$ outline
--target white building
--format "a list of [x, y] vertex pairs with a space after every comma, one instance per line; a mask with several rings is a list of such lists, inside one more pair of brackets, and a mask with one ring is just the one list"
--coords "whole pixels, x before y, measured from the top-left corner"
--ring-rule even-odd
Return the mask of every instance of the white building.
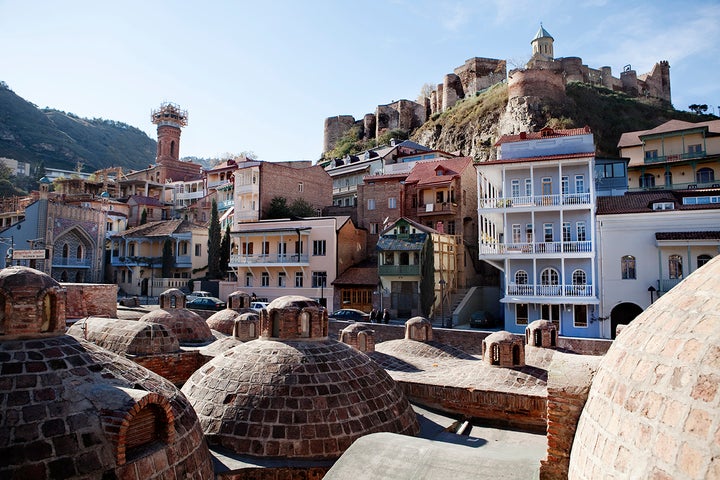
[[538, 132], [502, 136], [497, 143], [499, 160], [477, 164], [479, 199], [478, 203], [480, 259], [493, 265], [502, 271], [505, 330], [522, 334], [528, 323], [538, 319], [550, 320], [558, 324], [560, 335], [583, 337], [600, 337], [601, 331], [598, 316], [598, 299], [596, 262], [594, 168], [594, 138], [589, 129], [556, 130], [545, 128]]
[[619, 324], [629, 323], [653, 301], [673, 287], [689, 274], [706, 263], [720, 252], [720, 190], [708, 190], [660, 191], [631, 193], [621, 196], [599, 198], [597, 212], [597, 236], [599, 248], [599, 270], [601, 301], [602, 336], [608, 338], [615, 336], [615, 327]]

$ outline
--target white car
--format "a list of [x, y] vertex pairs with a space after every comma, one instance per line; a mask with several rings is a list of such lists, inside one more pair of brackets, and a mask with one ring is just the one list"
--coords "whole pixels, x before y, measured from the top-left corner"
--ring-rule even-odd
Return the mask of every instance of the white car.
[[265, 307], [266, 309], [269, 304], [269, 302], [252, 302], [251, 301], [250, 308], [258, 312], [259, 314]]
[[189, 302], [197, 298], [206, 297], [211, 297], [215, 296], [211, 293], [207, 291], [195, 291], [185, 296], [187, 297], [186, 298], [186, 302]]

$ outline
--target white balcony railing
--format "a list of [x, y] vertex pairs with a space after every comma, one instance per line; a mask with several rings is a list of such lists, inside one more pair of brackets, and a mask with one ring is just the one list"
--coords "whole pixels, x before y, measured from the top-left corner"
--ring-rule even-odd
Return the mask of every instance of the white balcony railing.
[[592, 285], [557, 285], [525, 284], [521, 285], [515, 284], [510, 284], [506, 290], [506, 295], [511, 296], [546, 296], [557, 297], [561, 296], [576, 297], [594, 297], [594, 290]]
[[484, 243], [480, 245], [480, 254], [494, 255], [522, 255], [552, 253], [588, 253], [592, 251], [592, 243], [589, 241], [570, 241], [568, 242], [548, 242], [526, 243]]
[[272, 264], [288, 264], [309, 263], [309, 256], [306, 254], [296, 255], [298, 254], [264, 254], [250, 255], [234, 254], [230, 256], [229, 266], [237, 266], [251, 264], [251, 265]]
[[536, 206], [584, 205], [592, 203], [590, 193], [575, 193], [573, 194], [537, 195], [526, 196], [506, 197], [484, 198], [479, 199], [478, 207], [483, 209], [492, 208], [514, 208]]

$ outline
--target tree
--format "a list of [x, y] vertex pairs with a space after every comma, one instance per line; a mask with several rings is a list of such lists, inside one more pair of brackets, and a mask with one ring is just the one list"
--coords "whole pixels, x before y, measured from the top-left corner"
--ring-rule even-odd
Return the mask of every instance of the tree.
[[697, 114], [702, 114], [706, 113], [708, 109], [708, 105], [706, 104], [692, 104], [688, 106], [690, 110]]
[[174, 260], [173, 243], [169, 238], [165, 240], [163, 245], [162, 258], [162, 278], [172, 278], [172, 268], [174, 265]]
[[147, 223], [147, 210], [145, 209], [143, 209], [141, 215], [140, 221], [140, 225], [143, 225]]
[[231, 243], [230, 228], [229, 223], [226, 228], [225, 232], [220, 245], [220, 272], [227, 272], [229, 266], [230, 258]]
[[422, 85], [417, 101], [422, 104], [426, 98], [430, 98], [432, 93], [435, 89], [435, 88], [434, 84], [426, 83]]
[[213, 279], [222, 278], [222, 273], [220, 269], [221, 239], [221, 229], [219, 219], [217, 204], [216, 199], [212, 200], [211, 216], [209, 228], [208, 247], [208, 278]]
[[309, 203], [303, 199], [300, 198], [295, 200], [289, 207], [289, 212], [291, 217], [312, 217], [317, 215], [316, 209]]
[[287, 205], [287, 200], [285, 197], [277, 196], [271, 199], [270, 205], [267, 213], [265, 217], [268, 219], [287, 218], [291, 216], [291, 212], [290, 209]]

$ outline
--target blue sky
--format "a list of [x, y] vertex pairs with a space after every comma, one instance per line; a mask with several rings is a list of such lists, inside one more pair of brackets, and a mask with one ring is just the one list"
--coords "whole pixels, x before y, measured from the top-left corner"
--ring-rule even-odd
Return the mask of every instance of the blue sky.
[[360, 118], [378, 105], [404, 98], [415, 100], [424, 83], [440, 84], [444, 75], [474, 56], [507, 59], [511, 64], [522, 65], [530, 58], [530, 41], [541, 23], [555, 39], [555, 57], [580, 56], [589, 67], [611, 66], [616, 77], [628, 63], [640, 74], [648, 72], [656, 61], [669, 60], [674, 107], [685, 110], [691, 103], [708, 104], [716, 115], [720, 106], [720, 8], [719, 0], [678, 1], [546, 0], [502, 0], [282, 1], [75, 1], [0, 0], [0, 78], [27, 101], [91, 118], [98, 117], [125, 122], [157, 137], [148, 115], [164, 101], [173, 101], [189, 111], [189, 125], [182, 131], [181, 156], [216, 157], [250, 150], [266, 161], [318, 160], [322, 149], [324, 118], [345, 113]]

